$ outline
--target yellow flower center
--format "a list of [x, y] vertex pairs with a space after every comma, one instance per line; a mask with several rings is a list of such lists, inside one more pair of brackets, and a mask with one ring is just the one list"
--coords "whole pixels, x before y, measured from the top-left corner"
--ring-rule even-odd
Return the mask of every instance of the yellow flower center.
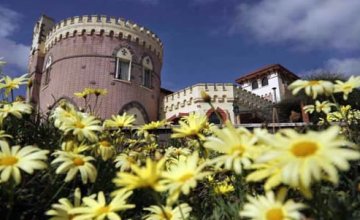
[[351, 92], [353, 88], [353, 86], [346, 84], [348, 85], [344, 85], [343, 88], [343, 90], [346, 92]]
[[164, 219], [172, 219], [173, 215], [172, 213], [167, 210], [166, 209], [164, 214], [164, 212], [161, 212], [161, 217]]
[[100, 144], [102, 147], [110, 147], [111, 145], [109, 142], [104, 140], [105, 141], [101, 141]]
[[109, 212], [110, 211], [110, 207], [108, 206], [103, 206], [105, 207], [100, 207], [97, 211], [97, 215], [101, 215]]
[[73, 159], [73, 163], [77, 166], [81, 166], [85, 164], [85, 162], [82, 158], [78, 157], [75, 157], [77, 158]]
[[86, 126], [80, 121], [78, 121], [75, 123], [75, 127], [78, 128], [82, 129]]
[[317, 151], [318, 147], [319, 146], [315, 143], [311, 141], [302, 141], [297, 143], [296, 143], [291, 147], [291, 151], [295, 156], [300, 157], [306, 157], [312, 155]]
[[7, 156], [0, 159], [0, 165], [10, 166], [15, 164], [19, 161], [18, 160], [16, 157], [12, 156]]
[[273, 208], [269, 210], [266, 213], [266, 220], [282, 220], [284, 219], [284, 215], [282, 209], [278, 208]]
[[183, 175], [179, 178], [180, 183], [181, 182], [185, 182], [192, 178], [193, 178], [194, 174], [192, 173], [187, 173]]
[[307, 83], [311, 86], [319, 85], [319, 82], [316, 80], [311, 80]]
[[240, 156], [244, 153], [245, 149], [245, 148], [242, 144], [238, 144], [233, 146], [232, 145], [230, 152], [230, 154], [235, 155], [233, 154], [237, 155], [241, 155]]

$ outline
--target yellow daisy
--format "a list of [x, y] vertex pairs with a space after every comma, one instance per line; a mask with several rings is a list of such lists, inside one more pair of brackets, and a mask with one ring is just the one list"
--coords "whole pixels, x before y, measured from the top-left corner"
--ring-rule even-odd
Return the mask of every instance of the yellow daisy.
[[23, 102], [17, 101], [16, 102], [5, 104], [0, 108], [0, 123], [1, 125], [3, 121], [9, 114], [15, 116], [15, 117], [21, 119], [23, 114], [30, 114], [32, 111], [32, 106]]
[[217, 167], [224, 165], [225, 169], [232, 169], [238, 174], [242, 172], [242, 166], [248, 167], [252, 163], [251, 159], [257, 140], [257, 138], [244, 128], [236, 129], [230, 122], [226, 122], [226, 127], [222, 129], [216, 128], [213, 129], [214, 135], [207, 138], [205, 143], [203, 147], [211, 149], [220, 153], [221, 155], [217, 157], [213, 160]]
[[252, 164], [249, 169], [255, 169], [246, 177], [246, 181], [253, 182], [259, 182], [265, 179], [267, 179], [264, 185], [264, 189], [267, 191], [281, 184], [282, 182], [282, 177], [281, 168], [279, 164], [279, 161], [275, 160], [272, 160], [265, 163]]
[[227, 194], [234, 191], [235, 190], [233, 185], [232, 184], [227, 182], [228, 181], [224, 181], [219, 183], [218, 183], [214, 185], [214, 190], [215, 194], [222, 195]]
[[208, 125], [207, 117], [205, 115], [201, 115], [196, 113], [190, 113], [188, 116], [184, 116], [179, 122], [179, 128], [173, 128], [173, 133], [171, 136], [172, 138], [176, 138], [191, 137], [189, 138], [199, 137], [200, 139], [204, 139], [204, 134], [203, 136], [202, 132]]
[[1, 149], [0, 154], [0, 170], [1, 174], [0, 178], [1, 182], [6, 182], [10, 180], [10, 176], [14, 179], [16, 184], [18, 184], [21, 182], [21, 178], [20, 169], [24, 171], [29, 174], [33, 174], [34, 170], [39, 170], [44, 169], [48, 166], [44, 161], [48, 160], [47, 159], [48, 150], [42, 150], [36, 147], [30, 146], [21, 147], [19, 146], [12, 146], [11, 149], [6, 141], [0, 141], [0, 145]]
[[92, 142], [96, 142], [98, 139], [96, 132], [100, 132], [102, 131], [102, 127], [100, 125], [100, 121], [98, 120], [93, 116], [92, 116], [85, 114], [77, 113], [75, 117], [64, 121], [63, 122], [59, 128], [65, 132], [65, 134], [70, 133], [77, 137], [78, 140], [81, 141], [85, 139], [85, 138]]
[[4, 82], [2, 83], [0, 83], [0, 89], [5, 89], [5, 96], [8, 96], [11, 91], [15, 89], [18, 89], [20, 85], [28, 84], [27, 83], [28, 81], [27, 74], [25, 74], [17, 78], [12, 78], [8, 76], [6, 76], [0, 80], [0, 82]]
[[360, 159], [360, 153], [354, 149], [343, 147], [346, 146], [353, 146], [353, 143], [347, 141], [340, 133], [340, 128], [337, 126], [333, 126], [324, 131], [310, 131], [305, 134], [300, 134], [293, 130], [289, 129], [281, 131], [277, 134], [272, 136], [272, 138], [265, 138], [264, 141], [274, 148], [265, 153], [256, 160], [259, 162], [267, 162], [273, 160], [278, 160], [281, 171], [283, 182], [293, 187], [298, 187], [308, 189], [312, 182], [327, 179], [336, 184], [339, 181], [337, 169], [342, 170], [348, 170], [350, 166], [348, 161]]
[[108, 93], [107, 89], [96, 88], [95, 90], [94, 88], [94, 94], [95, 96], [106, 95]]
[[155, 162], [148, 158], [147, 158], [145, 167], [140, 167], [136, 164], [131, 164], [131, 171], [134, 173], [122, 172], [118, 172], [116, 177], [113, 181], [117, 187], [122, 187], [113, 193], [114, 195], [120, 191], [126, 190], [130, 190], [142, 188], [151, 188], [158, 191], [162, 191], [163, 187], [159, 182], [162, 175], [162, 171], [164, 162], [164, 160], [160, 160], [159, 162]]
[[121, 115], [114, 115], [109, 119], [105, 120], [104, 125], [104, 127], [111, 128], [117, 128], [122, 129], [120, 128], [128, 127], [132, 126], [135, 119], [134, 115], [128, 115], [126, 112]]
[[93, 157], [80, 154], [72, 152], [59, 151], [55, 151], [57, 152], [53, 153], [56, 157], [52, 162], [52, 164], [59, 163], [61, 163], [56, 170], [56, 174], [60, 174], [67, 173], [67, 174], [64, 181], [68, 182], [74, 179], [77, 173], [80, 172], [81, 178], [83, 183], [85, 184], [89, 181], [88, 180], [92, 183], [96, 181], [97, 171], [93, 164], [90, 163], [90, 161], [95, 160]]
[[109, 141], [103, 140], [98, 143], [97, 148], [96, 150], [97, 154], [101, 156], [102, 160], [106, 161], [114, 156], [116, 152], [115, 148]]
[[85, 220], [92, 219], [101, 220], [106, 218], [113, 220], [117, 220], [121, 219], [117, 212], [133, 208], [136, 206], [133, 204], [126, 204], [126, 200], [132, 193], [132, 191], [118, 193], [112, 200], [109, 204], [106, 203], [106, 199], [103, 192], [101, 190], [97, 195], [97, 199], [90, 197], [83, 197], [83, 203], [84, 207], [78, 207], [74, 208], [69, 212], [76, 215], [72, 220]]
[[181, 157], [177, 164], [171, 165], [168, 171], [163, 172], [164, 181], [160, 181], [167, 186], [166, 187], [169, 191], [168, 203], [172, 203], [177, 200], [181, 192], [187, 195], [190, 193], [190, 189], [195, 188], [197, 184], [197, 181], [201, 180], [205, 177], [211, 173], [209, 172], [202, 171], [206, 165], [205, 163], [199, 164], [199, 157], [197, 152], [195, 152], [187, 158]]
[[189, 218], [192, 209], [187, 203], [183, 203], [173, 208], [169, 206], [164, 206], [160, 207], [160, 206], [153, 205], [143, 209], [150, 212], [150, 214], [145, 215], [142, 219], [149, 220], [184, 220]]
[[62, 100], [59, 106], [55, 108], [53, 112], [52, 113], [50, 118], [54, 120], [54, 123], [55, 127], [60, 128], [63, 122], [69, 120], [76, 120], [76, 115], [78, 114], [75, 109], [74, 106], [66, 101]]
[[130, 151], [129, 153], [122, 153], [116, 157], [115, 162], [116, 162], [115, 167], [120, 169], [121, 172], [126, 171], [127, 171], [131, 170], [131, 166], [134, 164], [139, 165], [137, 160], [138, 156], [139, 153], [138, 153], [134, 151]]
[[241, 217], [245, 217], [246, 219], [257, 220], [298, 220], [302, 219], [302, 215], [299, 211], [305, 208], [305, 205], [301, 203], [297, 203], [290, 199], [285, 201], [286, 192], [281, 190], [275, 198], [275, 193], [271, 191], [267, 192], [265, 196], [257, 196], [259, 197], [248, 196], [247, 198], [249, 202], [245, 204], [243, 210], [239, 213]]
[[63, 198], [59, 199], [59, 203], [53, 204], [52, 203], [51, 209], [46, 212], [46, 215], [51, 216], [49, 220], [70, 220], [74, 219], [75, 215], [69, 213], [73, 208], [80, 207], [81, 205], [81, 192], [79, 188], [76, 188], [75, 192], [74, 193], [74, 203], [73, 203], [68, 199], [67, 198]]
[[325, 101], [321, 102], [317, 100], [315, 102], [315, 107], [314, 105], [310, 105], [304, 106], [305, 113], [306, 112], [313, 113], [315, 111], [319, 113], [322, 112], [326, 114], [330, 113], [332, 107], [336, 105], [335, 104], [328, 102], [330, 101]]
[[315, 98], [316, 100], [317, 95], [328, 95], [332, 94], [334, 87], [333, 83], [329, 81], [319, 80], [309, 80], [311, 81], [305, 80], [296, 80], [287, 87], [291, 90], [292, 90], [293, 95], [296, 95], [300, 90], [304, 89], [307, 96], [312, 96], [314, 100]]
[[355, 76], [357, 77], [352, 76], [345, 82], [343, 82], [339, 80], [337, 80], [335, 85], [334, 88], [334, 92], [337, 93], [342, 92], [344, 100], [347, 100], [348, 96], [355, 88], [359, 88], [360, 86], [360, 76]]

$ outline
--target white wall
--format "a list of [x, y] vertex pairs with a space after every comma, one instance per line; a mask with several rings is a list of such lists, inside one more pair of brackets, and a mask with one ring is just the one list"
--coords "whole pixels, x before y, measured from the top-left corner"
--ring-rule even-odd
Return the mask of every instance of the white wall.
[[255, 79], [258, 81], [258, 88], [253, 90], [252, 87], [252, 83], [253, 79], [245, 82], [241, 85], [241, 89], [242, 88], [256, 94], [260, 96], [268, 99], [272, 101], [274, 101], [274, 92], [272, 88], [276, 87], [276, 96], [277, 102], [281, 101], [284, 97], [285, 96], [281, 93], [280, 86], [281, 80], [279, 74], [276, 72], [274, 72], [267, 75], [268, 79], [268, 85], [264, 86], [261, 85], [261, 81], [263, 77]]
[[220, 108], [226, 112], [228, 118], [234, 123], [233, 101], [234, 103], [234, 85], [231, 83], [201, 83], [186, 88], [164, 97], [164, 110], [166, 119], [175, 116], [179, 116], [180, 113], [184, 113], [197, 112], [204, 115], [208, 112], [210, 108], [211, 108], [209, 104], [204, 102], [201, 97], [201, 91], [205, 91], [212, 98], [212, 102], [215, 108]]

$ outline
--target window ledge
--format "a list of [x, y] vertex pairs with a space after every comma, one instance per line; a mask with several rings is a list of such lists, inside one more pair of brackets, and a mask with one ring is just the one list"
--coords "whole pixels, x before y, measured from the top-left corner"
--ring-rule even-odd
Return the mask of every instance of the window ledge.
[[122, 82], [128, 84], [132, 84], [131, 81], [127, 80], [115, 79], [113, 79], [113, 81]]
[[147, 90], [152, 91], [154, 90], [150, 88], [143, 85], [141, 85], [139, 86]]

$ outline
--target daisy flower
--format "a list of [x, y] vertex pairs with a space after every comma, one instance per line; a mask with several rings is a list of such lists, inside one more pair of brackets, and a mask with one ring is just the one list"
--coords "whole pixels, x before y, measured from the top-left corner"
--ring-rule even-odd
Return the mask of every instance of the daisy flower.
[[60, 130], [64, 130], [65, 134], [70, 133], [77, 137], [78, 140], [81, 141], [85, 139], [87, 139], [92, 142], [96, 142], [98, 139], [96, 132], [100, 132], [102, 131], [102, 127], [100, 125], [100, 121], [98, 120], [93, 116], [87, 115], [88, 114], [77, 113], [75, 117], [74, 118], [70, 118], [67, 120], [63, 121], [62, 125], [60, 126]]
[[134, 164], [137, 164], [138, 166], [138, 162], [137, 158], [139, 153], [138, 153], [134, 151], [130, 151], [129, 153], [122, 153], [115, 158], [115, 163], [116, 161], [115, 167], [120, 169], [121, 172], [131, 170], [131, 166]]
[[106, 95], [108, 93], [107, 89], [95, 88], [97, 89], [92, 90], [95, 92], [93, 92], [95, 96]]
[[300, 134], [293, 130], [289, 129], [284, 130], [269, 138], [264, 139], [264, 141], [274, 148], [266, 152], [257, 159], [257, 162], [266, 162], [274, 160], [278, 160], [283, 182], [293, 187], [299, 187], [308, 190], [312, 182], [327, 179], [336, 184], [338, 183], [338, 170], [347, 170], [350, 168], [349, 161], [360, 159], [360, 153], [354, 149], [344, 147], [347, 146], [353, 146], [353, 144], [345, 139], [340, 133], [340, 128], [337, 126], [333, 126], [324, 131], [310, 131], [305, 134]]
[[344, 100], [347, 100], [348, 96], [355, 88], [359, 88], [360, 86], [360, 76], [355, 76], [357, 77], [352, 76], [345, 82], [343, 82], [339, 80], [337, 80], [335, 85], [334, 88], [334, 92], [337, 93], [342, 92]]
[[74, 179], [77, 173], [80, 172], [81, 178], [83, 183], [85, 184], [89, 181], [93, 183], [96, 179], [97, 173], [97, 171], [93, 164], [89, 162], [96, 159], [90, 156], [86, 156], [78, 153], [62, 151], [58, 151], [52, 154], [56, 156], [56, 157], [52, 162], [52, 164], [59, 163], [61, 163], [56, 170], [56, 174], [62, 174], [67, 173], [66, 177], [65, 178], [65, 182], [68, 182]]
[[64, 121], [69, 120], [76, 120], [76, 117], [77, 113], [73, 105], [63, 100], [60, 103], [60, 105], [54, 109], [50, 118], [53, 119], [54, 119], [54, 123], [55, 127], [60, 128]]
[[196, 113], [191, 113], [187, 116], [184, 116], [179, 122], [180, 127], [178, 128], [173, 128], [173, 133], [171, 136], [172, 138], [176, 138], [191, 137], [189, 138], [199, 137], [200, 139], [204, 139], [204, 134], [203, 136], [202, 132], [208, 125], [207, 117], [205, 115], [201, 115]]
[[44, 161], [48, 160], [47, 159], [48, 150], [42, 150], [36, 147], [30, 146], [21, 147], [19, 146], [14, 146], [10, 147], [6, 141], [0, 141], [0, 145], [1, 149], [0, 154], [0, 171], [1, 173], [0, 178], [1, 182], [5, 182], [9, 181], [10, 177], [15, 180], [15, 183], [18, 184], [21, 182], [21, 175], [20, 170], [22, 170], [29, 174], [33, 174], [34, 170], [39, 170], [44, 169], [48, 166]]
[[109, 141], [103, 140], [103, 141], [98, 142], [96, 150], [97, 154], [101, 156], [102, 160], [106, 161], [114, 156], [116, 152], [115, 148]]
[[117, 220], [121, 219], [117, 212], [133, 208], [136, 206], [133, 204], [126, 204], [126, 200], [132, 193], [132, 191], [125, 192], [121, 192], [116, 195], [109, 204], [106, 203], [106, 199], [103, 192], [101, 190], [97, 195], [97, 199], [90, 197], [85, 197], [82, 199], [84, 207], [77, 207], [70, 210], [70, 214], [74, 214], [75, 216], [72, 220], [85, 220], [92, 219], [101, 220], [106, 218], [113, 220]]
[[9, 114], [14, 116], [19, 119], [21, 119], [23, 114], [29, 114], [32, 112], [32, 108], [31, 105], [19, 101], [15, 101], [15, 102], [7, 104], [4, 104], [0, 109], [0, 123], [4, 122], [3, 121]]
[[172, 203], [177, 200], [181, 192], [187, 195], [190, 193], [190, 189], [195, 188], [197, 184], [197, 181], [201, 180], [205, 177], [211, 173], [209, 172], [204, 172], [203, 169], [206, 164], [204, 163], [199, 165], [199, 157], [197, 152], [195, 152], [188, 157], [183, 157], [175, 164], [171, 166], [168, 171], [163, 172], [164, 181], [161, 181], [169, 191], [168, 203]]
[[150, 212], [151, 213], [146, 215], [142, 218], [145, 220], [184, 220], [189, 218], [190, 217], [190, 213], [192, 209], [187, 203], [183, 203], [173, 208], [169, 206], [164, 206], [160, 207], [160, 206], [153, 205], [143, 209]]
[[297, 203], [290, 199], [285, 201], [286, 191], [280, 190], [280, 192], [275, 196], [274, 192], [268, 191], [265, 196], [260, 196], [256, 197], [250, 196], [246, 196], [249, 202], [245, 204], [243, 210], [239, 213], [241, 217], [245, 217], [246, 219], [257, 220], [298, 220], [302, 219], [302, 215], [299, 211], [305, 208], [305, 205], [301, 203]]
[[257, 138], [253, 135], [247, 130], [243, 128], [238, 129], [234, 128], [230, 122], [226, 122], [226, 127], [222, 129], [216, 128], [213, 129], [214, 135], [207, 138], [205, 144], [204, 142], [204, 147], [219, 152], [221, 155], [217, 157], [213, 160], [217, 167], [224, 165], [225, 169], [233, 170], [238, 174], [242, 172], [242, 166], [248, 167], [252, 163], [251, 160], [256, 142], [257, 142]]
[[104, 127], [109, 128], [118, 128], [120, 129], [125, 127], [129, 127], [133, 125], [133, 122], [135, 122], [135, 118], [134, 115], [128, 115], [126, 112], [121, 115], [112, 115], [111, 119], [109, 119], [105, 120], [104, 125]]
[[13, 78], [13, 79], [8, 76], [6, 76], [0, 80], [0, 82], [4, 82], [2, 83], [0, 83], [0, 89], [5, 89], [5, 96], [8, 96], [10, 92], [14, 89], [18, 89], [20, 85], [28, 84], [27, 83], [28, 81], [27, 74], [25, 74], [17, 78]]
[[155, 162], [148, 158], [147, 158], [145, 167], [139, 167], [138, 165], [134, 164], [131, 165], [131, 171], [134, 173], [122, 172], [118, 172], [116, 177], [113, 181], [115, 185], [122, 188], [112, 193], [115, 195], [120, 191], [125, 190], [130, 190], [142, 188], [151, 188], [158, 191], [162, 191], [163, 187], [159, 182], [162, 172], [164, 160], [160, 160], [159, 162]]
[[54, 204], [52, 204], [51, 209], [46, 212], [46, 215], [51, 216], [49, 220], [70, 220], [74, 219], [75, 215], [69, 213], [73, 208], [80, 207], [81, 205], [81, 192], [79, 188], [76, 188], [74, 194], [74, 203], [72, 203], [69, 199], [65, 198], [63, 198], [59, 199], [58, 203]]
[[325, 101], [321, 102], [317, 100], [315, 101], [315, 105], [308, 105], [304, 106], [304, 111], [309, 113], [313, 113], [315, 111], [319, 113], [322, 112], [326, 114], [330, 113], [332, 106], [335, 106], [335, 104], [328, 102], [330, 101]]
[[333, 91], [334, 85], [330, 81], [318, 80], [309, 80], [311, 81], [305, 80], [296, 80], [287, 87], [291, 90], [292, 90], [292, 94], [295, 95], [301, 90], [304, 89], [306, 94], [306, 95], [310, 96], [314, 99], [316, 99], [317, 95], [322, 95], [322, 94], [326, 95], [330, 95]]

